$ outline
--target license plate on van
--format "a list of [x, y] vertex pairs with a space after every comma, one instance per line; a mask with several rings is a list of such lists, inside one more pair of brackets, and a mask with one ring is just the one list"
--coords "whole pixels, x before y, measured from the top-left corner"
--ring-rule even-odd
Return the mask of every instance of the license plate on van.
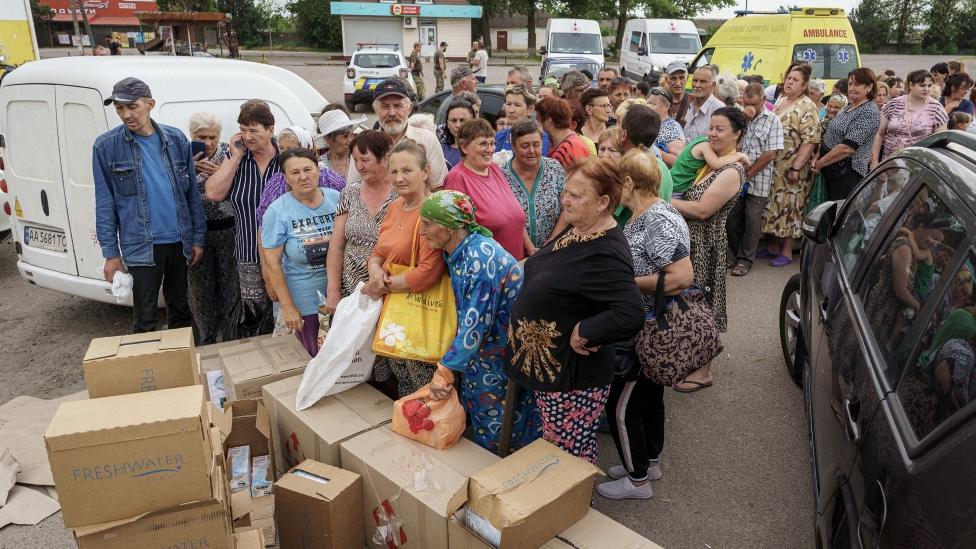
[[67, 242], [65, 233], [61, 231], [28, 226], [24, 227], [24, 245], [63, 253], [67, 253]]

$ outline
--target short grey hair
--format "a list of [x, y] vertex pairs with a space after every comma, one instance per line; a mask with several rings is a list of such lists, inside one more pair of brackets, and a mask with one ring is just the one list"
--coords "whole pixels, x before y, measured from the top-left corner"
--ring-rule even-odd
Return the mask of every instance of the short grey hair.
[[474, 106], [478, 106], [479, 112], [482, 103], [480, 98], [477, 93], [467, 91], [463, 91], [455, 95], [451, 100], [452, 103], [456, 100], [465, 100], [469, 102]]
[[518, 73], [521, 81], [531, 87], [532, 85], [533, 78], [531, 73], [527, 67], [519, 65], [513, 67], [508, 71], [507, 76], [510, 76], [515, 73]]
[[738, 80], [736, 76], [730, 73], [721, 73], [716, 80], [716, 91], [719, 96], [733, 102], [739, 97], [739, 93]]
[[826, 83], [821, 79], [814, 78], [809, 81], [808, 89], [817, 91], [821, 94], [824, 94], [826, 91]]
[[222, 125], [218, 118], [214, 113], [206, 112], [198, 112], [191, 115], [188, 124], [188, 129], [191, 135], [200, 131], [209, 129], [214, 130], [219, 134], [222, 130]]

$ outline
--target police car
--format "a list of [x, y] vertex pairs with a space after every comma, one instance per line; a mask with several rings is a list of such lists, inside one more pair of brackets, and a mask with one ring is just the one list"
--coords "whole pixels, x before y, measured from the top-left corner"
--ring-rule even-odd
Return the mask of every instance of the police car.
[[357, 104], [364, 103], [371, 103], [373, 99], [373, 91], [378, 84], [388, 78], [398, 76], [407, 80], [415, 90], [415, 85], [406, 60], [399, 49], [399, 44], [387, 44], [357, 43], [358, 49], [346, 64], [347, 68], [343, 84], [344, 100], [347, 110], [354, 112]]

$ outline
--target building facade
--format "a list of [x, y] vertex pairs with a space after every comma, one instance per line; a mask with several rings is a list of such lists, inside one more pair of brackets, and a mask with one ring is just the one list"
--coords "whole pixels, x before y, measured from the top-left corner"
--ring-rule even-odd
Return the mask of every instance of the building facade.
[[331, 14], [340, 16], [342, 24], [343, 54], [349, 56], [358, 49], [359, 43], [396, 44], [407, 56], [416, 41], [422, 43], [422, 54], [426, 57], [431, 57], [440, 42], [448, 42], [446, 56], [451, 57], [465, 57], [470, 49], [472, 40], [471, 20], [481, 18], [482, 7], [468, 4], [466, 0], [435, 0], [413, 4], [382, 1], [334, 1], [330, 3]]

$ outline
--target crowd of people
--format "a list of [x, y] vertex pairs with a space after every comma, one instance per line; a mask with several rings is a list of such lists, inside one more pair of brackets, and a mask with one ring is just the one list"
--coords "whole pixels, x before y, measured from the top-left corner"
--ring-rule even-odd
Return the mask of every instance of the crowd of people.
[[[711, 361], [717, 354], [705, 331], [726, 332], [726, 276], [747, 276], [757, 260], [779, 268], [792, 264], [804, 214], [822, 194], [831, 200], [845, 199], [868, 171], [895, 152], [947, 127], [967, 129], [973, 118], [972, 81], [958, 61], [899, 76], [859, 67], [827, 91], [808, 63], [795, 61], [774, 85], [704, 66], [690, 72], [684, 63], [671, 63], [657, 85], [630, 82], [608, 66], [594, 76], [573, 70], [536, 88], [526, 67], [508, 71], [501, 128], [483, 119], [475, 83], [487, 73], [487, 59], [475, 46], [469, 60], [449, 73], [451, 95], [441, 103], [441, 126], [414, 115], [417, 95], [407, 81], [393, 77], [376, 86], [373, 104], [378, 126], [367, 130], [339, 105], [330, 105], [318, 120], [318, 137], [301, 127], [278, 128], [270, 106], [258, 98], [241, 104], [237, 133], [225, 144], [219, 119], [206, 111], [192, 115], [185, 130], [159, 124], [149, 116], [154, 104], [148, 84], [131, 77], [117, 83], [109, 100], [124, 124], [99, 137], [94, 147], [98, 237], [109, 283], [123, 270], [133, 275], [134, 332], [156, 330], [156, 298], [162, 286], [170, 328], [193, 325], [199, 345], [271, 332], [277, 319], [315, 355], [321, 315], [333, 314], [341, 299], [359, 290], [375, 300], [400, 291], [421, 294], [448, 276], [456, 300], [458, 333], [440, 362], [377, 358], [371, 382], [400, 397], [429, 384], [435, 399], [457, 394], [468, 412], [475, 441], [492, 450], [500, 449], [505, 400], [515, 398], [511, 446], [515, 449], [541, 436], [575, 455], [596, 462], [597, 434], [604, 413], [621, 459], [597, 492], [611, 499], [652, 497], [651, 481], [660, 478], [665, 425], [664, 388], [688, 394], [714, 385]], [[652, 334], [662, 312], [704, 302], [707, 323], [671, 328], [688, 344], [667, 346]], [[666, 384], [645, 357], [670, 353], [676, 362], [697, 360], [695, 369]], [[205, 146], [194, 153], [190, 139]]]

